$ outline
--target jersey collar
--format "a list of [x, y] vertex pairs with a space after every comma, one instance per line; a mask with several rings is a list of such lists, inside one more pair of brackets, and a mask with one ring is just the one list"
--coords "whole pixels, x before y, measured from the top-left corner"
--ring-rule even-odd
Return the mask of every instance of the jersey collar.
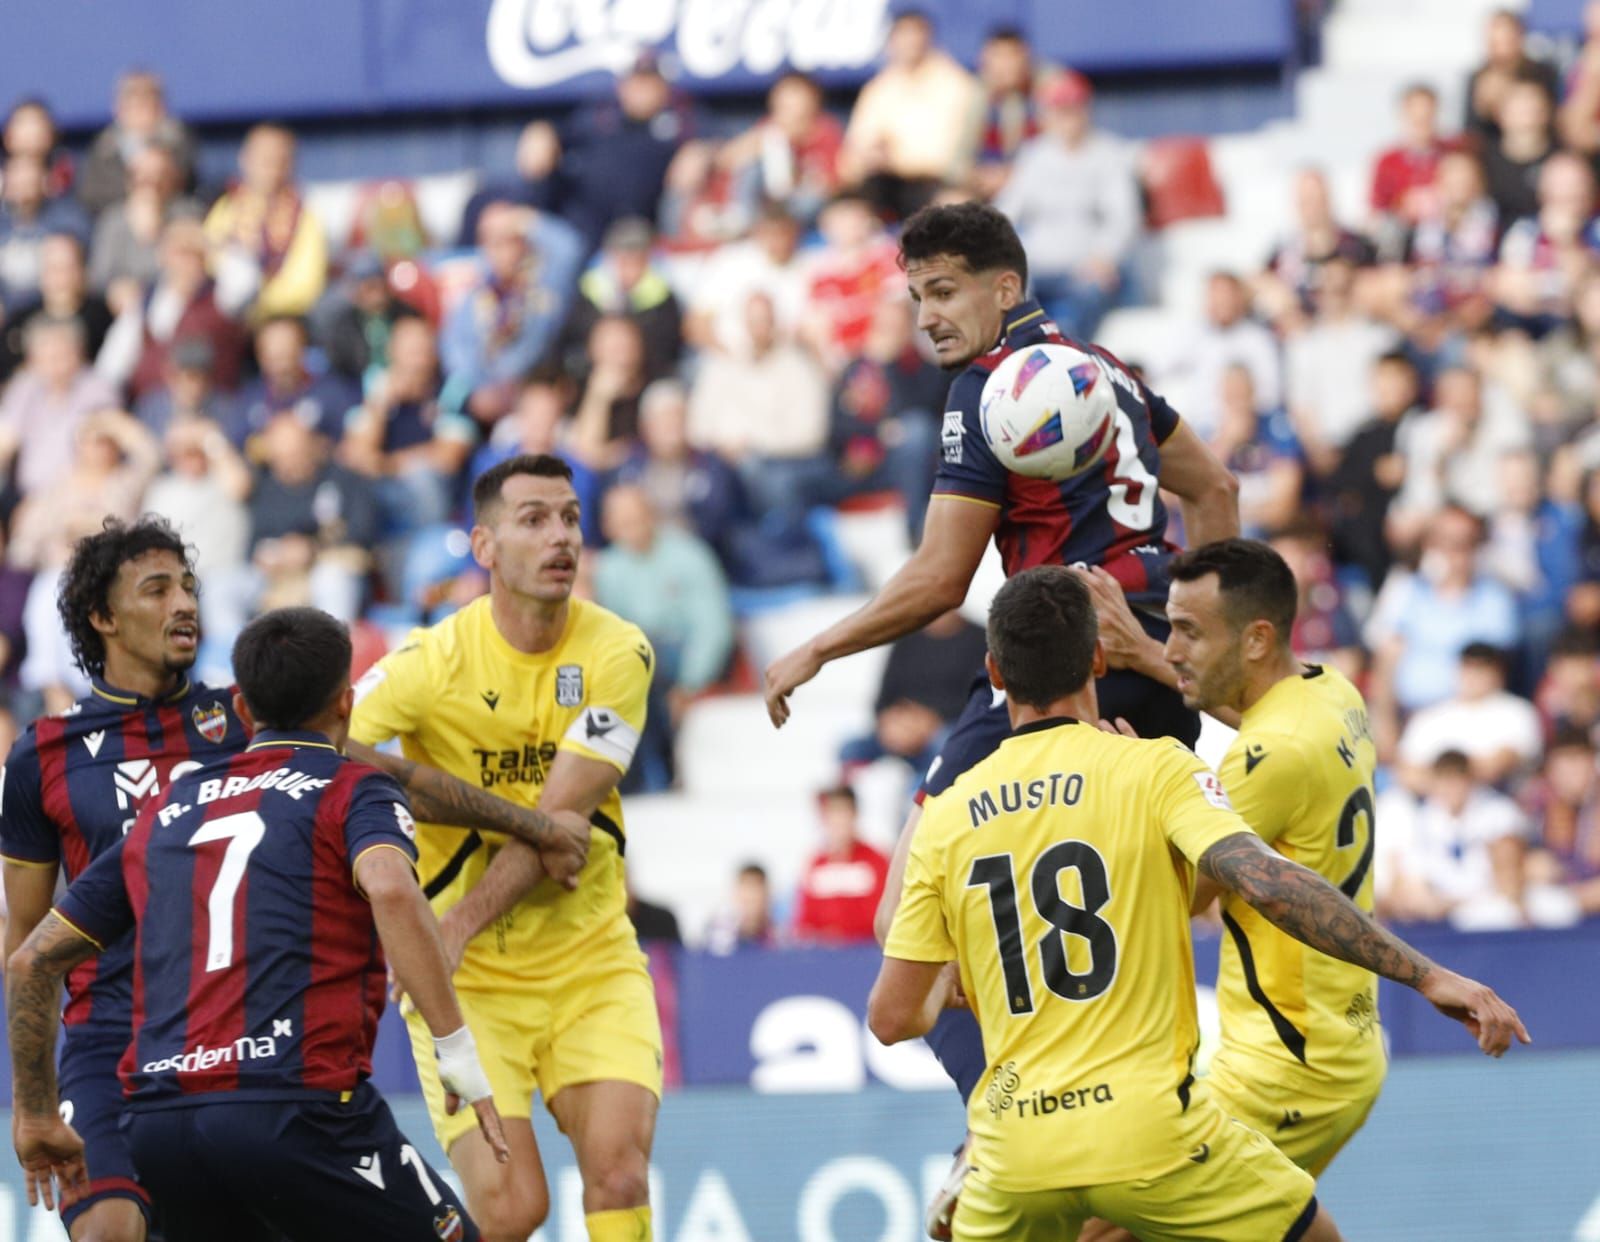
[[191, 692], [192, 684], [187, 676], [182, 677], [176, 688], [167, 695], [156, 698], [135, 694], [112, 686], [99, 676], [94, 674], [91, 678], [92, 693], [96, 698], [126, 709], [139, 708], [172, 703], [182, 699]]
[[1021, 330], [1038, 330], [1040, 324], [1047, 318], [1046, 313], [1037, 300], [1029, 298], [1004, 313], [1001, 337], [1001, 344], [1009, 344], [1014, 336]]
[[1081, 723], [1078, 719], [1068, 716], [1054, 716], [1033, 721], [1013, 728], [1010, 732], [1010, 736], [1014, 737], [1032, 733], [1044, 731], [1068, 725], [1076, 725]]
[[324, 733], [306, 730], [260, 730], [255, 734], [251, 743], [246, 749], [250, 751], [267, 748], [287, 747], [321, 749], [338, 753], [337, 749]]

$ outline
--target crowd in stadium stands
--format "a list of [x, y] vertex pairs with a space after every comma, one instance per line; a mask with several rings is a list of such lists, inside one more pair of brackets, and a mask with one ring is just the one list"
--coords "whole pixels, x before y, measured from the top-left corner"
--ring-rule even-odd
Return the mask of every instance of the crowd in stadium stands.
[[[332, 239], [297, 179], [295, 134], [276, 123], [250, 129], [226, 187], [196, 178], [196, 143], [150, 72], [121, 77], [111, 125], [75, 152], [60, 141], [46, 100], [17, 103], [0, 134], [0, 462], [6, 469], [0, 623], [7, 734], [39, 708], [59, 710], [84, 688], [54, 617], [55, 576], [72, 541], [110, 513], [163, 512], [194, 542], [202, 578], [208, 676], [255, 609], [309, 601], [356, 625], [362, 651], [483, 589], [459, 531], [469, 477], [515, 452], [559, 452], [574, 466], [591, 555], [581, 589], [645, 627], [660, 654], [648, 736], [627, 788], [671, 788], [675, 724], [739, 668], [736, 609], [760, 591], [837, 582], [826, 514], [842, 505], [899, 505], [914, 537], [927, 502], [946, 382], [917, 335], [896, 256], [896, 227], [923, 203], [986, 196], [1013, 217], [1032, 257], [1034, 291], [1067, 332], [1090, 338], [1108, 309], [1140, 299], [1135, 255], [1148, 225], [1133, 148], [1095, 126], [1092, 84], [1070, 68], [1035, 64], [1023, 34], [993, 31], [973, 74], [942, 50], [927, 18], [907, 12], [892, 23], [882, 69], [837, 113], [806, 75], [780, 76], [754, 122], [716, 133], [647, 53], [619, 77], [610, 104], [526, 126], [509, 170], [486, 170], [453, 235], [429, 237], [410, 185], [388, 180], [361, 192], [350, 237]], [[1600, 6], [1590, 5], [1586, 43], [1565, 72], [1528, 55], [1516, 16], [1495, 14], [1462, 118], [1442, 117], [1428, 86], [1403, 92], [1394, 145], [1375, 162], [1366, 216], [1341, 220], [1320, 169], [1299, 168], [1285, 187], [1292, 223], [1261, 270], [1215, 272], [1199, 318], [1164, 353], [1132, 357], [1240, 477], [1244, 525], [1288, 556], [1303, 587], [1297, 649], [1358, 676], [1391, 778], [1381, 802], [1380, 910], [1478, 927], [1560, 922], [1600, 908], [1600, 242]], [[856, 836], [853, 798], [836, 789], [820, 798], [821, 847], [796, 898], [774, 901], [759, 867], [742, 871], [717, 944], [867, 938], [885, 863]], [[888, 756], [920, 767], [959, 706], [982, 634], [953, 615], [892, 653], [870, 732], [844, 746], [840, 774]]]

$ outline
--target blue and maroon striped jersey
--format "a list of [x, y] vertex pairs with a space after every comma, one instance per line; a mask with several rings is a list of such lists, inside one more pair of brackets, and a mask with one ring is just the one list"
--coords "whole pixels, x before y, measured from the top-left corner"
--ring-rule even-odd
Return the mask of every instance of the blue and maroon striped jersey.
[[[21, 866], [64, 867], [68, 881], [76, 880], [94, 860], [120, 842], [141, 808], [187, 771], [241, 750], [249, 740], [247, 730], [232, 708], [233, 690], [186, 682], [162, 700], [130, 695], [95, 679], [91, 693], [61, 715], [40, 717], [13, 746], [0, 779], [0, 856]], [[74, 971], [68, 980], [64, 1021], [78, 1033], [126, 1039], [130, 1030], [131, 942], [108, 945], [105, 953]]]
[[[1116, 577], [1133, 603], [1164, 605], [1168, 586], [1167, 567], [1175, 550], [1166, 540], [1167, 514], [1157, 486], [1161, 445], [1178, 426], [1178, 414], [1109, 352], [1097, 346], [1064, 337], [1037, 302], [1028, 299], [1007, 313], [1000, 341], [966, 368], [949, 388], [941, 436], [942, 459], [932, 492], [997, 507], [1001, 511], [996, 541], [1007, 577], [1042, 564], [1099, 564]], [[996, 459], [983, 434], [979, 413], [981, 394], [989, 375], [1011, 352], [1038, 344], [1066, 344], [1102, 359], [1113, 382], [1119, 409], [1115, 438], [1100, 465], [1062, 483], [1012, 474]]]
[[221, 1092], [233, 1099], [290, 1097], [350, 1091], [370, 1073], [372, 1045], [385, 999], [385, 962], [370, 909], [354, 881], [355, 861], [371, 848], [396, 848], [415, 863], [414, 826], [402, 789], [384, 772], [343, 758], [320, 734], [261, 732], [245, 751], [185, 775], [158, 801], [146, 805], [126, 838], [92, 865], [56, 906], [57, 915], [99, 945], [135, 930], [131, 1041], [120, 1068], [130, 1107], [181, 1106]]

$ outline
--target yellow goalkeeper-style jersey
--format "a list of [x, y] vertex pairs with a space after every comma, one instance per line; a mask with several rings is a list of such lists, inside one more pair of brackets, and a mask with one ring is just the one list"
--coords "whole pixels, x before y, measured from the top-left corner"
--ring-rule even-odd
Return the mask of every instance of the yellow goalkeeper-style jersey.
[[[1370, 914], [1372, 907], [1374, 828], [1373, 776], [1376, 759], [1365, 703], [1356, 688], [1335, 669], [1312, 665], [1301, 675], [1282, 679], [1243, 714], [1240, 730], [1221, 764], [1220, 776], [1231, 802], [1246, 822], [1280, 853], [1320, 874]], [[1378, 1027], [1376, 980], [1372, 972], [1321, 954], [1277, 929], [1236, 895], [1225, 893], [1222, 908], [1225, 928], [1217, 988], [1223, 1039], [1216, 1061], [1246, 1081], [1263, 1078], [1323, 1098], [1348, 1098], [1372, 1091], [1385, 1075], [1386, 1060]]]
[[[485, 790], [528, 806], [538, 806], [547, 772], [561, 751], [628, 769], [643, 728], [655, 654], [640, 628], [590, 602], [571, 600], [565, 632], [552, 650], [535, 654], [520, 652], [499, 634], [487, 595], [433, 626], [415, 631], [360, 679], [351, 731], [353, 740], [375, 746], [399, 736], [405, 757], [444, 770]], [[620, 797], [613, 788], [594, 815], [590, 854], [576, 891], [569, 892], [547, 879], [471, 942], [455, 978], [458, 987], [495, 989], [536, 984], [573, 971], [615, 946], [638, 951], [626, 913], [623, 868], [625, 837]], [[481, 877], [505, 838], [422, 823], [418, 827], [419, 874], [436, 913], [441, 914], [461, 899]]]

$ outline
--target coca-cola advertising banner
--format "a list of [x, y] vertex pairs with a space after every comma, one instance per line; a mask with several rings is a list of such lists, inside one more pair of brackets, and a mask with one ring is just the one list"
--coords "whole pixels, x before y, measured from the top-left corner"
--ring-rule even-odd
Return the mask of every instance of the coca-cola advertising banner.
[[67, 127], [99, 126], [108, 118], [115, 75], [134, 64], [162, 72], [174, 110], [196, 122], [242, 120], [268, 115], [297, 117], [569, 103], [607, 90], [614, 74], [650, 48], [682, 86], [696, 93], [756, 91], [787, 67], [809, 71], [832, 86], [863, 82], [879, 65], [884, 36], [895, 13], [912, 6], [934, 17], [941, 43], [970, 66], [987, 31], [1007, 25], [1024, 30], [1042, 56], [1096, 73], [1279, 64], [1291, 57], [1293, 0], [1141, 0], [1137, 5], [1109, 5], [1100, 0], [829, 0], [342, 0], [275, 0], [270, 4], [217, 4], [210, 0], [144, 0], [137, 4], [107, 4], [100, 0], [16, 0], [6, 6], [5, 37], [0, 40], [0, 111], [26, 95], [44, 96]]

